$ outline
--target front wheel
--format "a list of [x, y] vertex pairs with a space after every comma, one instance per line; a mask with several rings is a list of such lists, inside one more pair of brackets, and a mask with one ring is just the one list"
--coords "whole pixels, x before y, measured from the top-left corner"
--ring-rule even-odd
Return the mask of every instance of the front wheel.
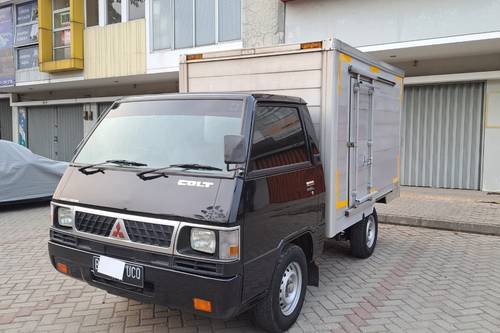
[[375, 209], [374, 209], [373, 213], [351, 227], [350, 234], [350, 241], [351, 251], [354, 256], [360, 258], [367, 258], [371, 256], [375, 248], [377, 242], [378, 232], [378, 220], [377, 215]]
[[254, 310], [254, 318], [257, 324], [263, 328], [271, 332], [282, 332], [288, 330], [295, 322], [301, 310], [304, 300], [308, 275], [306, 258], [301, 248], [295, 245], [291, 245], [286, 247], [281, 254], [271, 282], [271, 288], [267, 296]]

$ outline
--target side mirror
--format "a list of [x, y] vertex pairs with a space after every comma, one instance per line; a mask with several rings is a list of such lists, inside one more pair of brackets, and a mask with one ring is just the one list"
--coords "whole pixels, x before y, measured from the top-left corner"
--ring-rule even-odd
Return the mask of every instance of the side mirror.
[[245, 138], [241, 135], [224, 135], [224, 160], [226, 164], [237, 164], [244, 163], [246, 159]]

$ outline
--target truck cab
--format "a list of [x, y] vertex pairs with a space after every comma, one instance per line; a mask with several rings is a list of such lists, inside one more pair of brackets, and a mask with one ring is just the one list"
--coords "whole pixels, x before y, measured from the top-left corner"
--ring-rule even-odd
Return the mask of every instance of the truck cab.
[[301, 98], [263, 94], [224, 93], [206, 94], [201, 93], [129, 97], [116, 102], [106, 113], [78, 148], [53, 197], [49, 247], [51, 263], [58, 271], [115, 294], [145, 302], [160, 304], [210, 317], [227, 319], [252, 308], [258, 324], [271, 331], [284, 331], [294, 323], [300, 313], [307, 285], [318, 285], [318, 271], [315, 260], [322, 251], [325, 234], [325, 183], [318, 141], [306, 104]]

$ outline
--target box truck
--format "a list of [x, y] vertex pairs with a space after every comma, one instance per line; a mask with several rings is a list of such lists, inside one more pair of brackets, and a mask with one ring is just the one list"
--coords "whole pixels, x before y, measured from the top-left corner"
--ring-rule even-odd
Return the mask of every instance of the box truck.
[[296, 320], [303, 304], [307, 285], [318, 285], [319, 273], [315, 261], [321, 255], [325, 238], [347, 239], [356, 257], [368, 258], [376, 246], [378, 232], [375, 202], [389, 202], [399, 194], [400, 125], [403, 71], [377, 61], [337, 40], [182, 56], [180, 67], [180, 94], [128, 97], [114, 103], [79, 147], [52, 200], [49, 255], [53, 266], [59, 271], [115, 294], [143, 301], [170, 306], [215, 318], [229, 318], [251, 309], [258, 324], [269, 331], [280, 332], [288, 329]]

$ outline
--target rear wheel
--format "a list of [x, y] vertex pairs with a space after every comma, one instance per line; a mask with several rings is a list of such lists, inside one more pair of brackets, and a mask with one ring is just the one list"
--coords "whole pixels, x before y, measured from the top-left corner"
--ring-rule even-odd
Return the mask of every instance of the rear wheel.
[[353, 255], [359, 258], [367, 258], [371, 256], [375, 248], [377, 240], [378, 234], [378, 220], [377, 215], [375, 209], [374, 209], [373, 213], [351, 227], [350, 234], [350, 241], [351, 251]]
[[257, 324], [263, 328], [271, 332], [283, 332], [290, 328], [295, 322], [301, 310], [304, 300], [307, 283], [307, 264], [305, 255], [301, 248], [295, 245], [291, 245], [286, 247], [281, 254], [271, 282], [271, 289], [266, 297], [254, 310], [254, 318]]

